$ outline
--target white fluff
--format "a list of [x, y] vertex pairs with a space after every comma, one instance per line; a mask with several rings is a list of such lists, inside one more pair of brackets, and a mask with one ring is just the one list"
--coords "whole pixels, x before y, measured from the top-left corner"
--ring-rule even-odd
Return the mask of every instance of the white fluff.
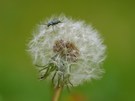
[[[64, 16], [58, 16], [57, 19], [61, 20], [62, 23], [60, 23], [56, 25], [47, 27], [47, 25], [44, 25], [46, 24], [51, 20], [54, 18], [50, 18], [50, 20], [43, 22], [43, 24], [39, 24], [37, 27], [36, 31], [33, 33], [33, 37], [31, 41], [29, 42], [28, 47], [29, 48], [28, 50], [32, 57], [34, 62], [34, 64], [44, 65], [48, 63], [55, 54], [53, 51], [53, 46], [55, 41], [57, 40], [64, 39], [62, 40], [73, 42], [78, 49], [80, 53], [80, 56], [77, 58], [79, 58], [77, 62], [73, 63], [66, 61], [62, 60], [65, 62], [66, 66], [65, 68], [64, 66], [65, 71], [63, 73], [59, 67], [58, 73], [70, 74], [70, 78], [69, 78], [73, 85], [76, 86], [83, 83], [85, 81], [90, 81], [91, 79], [95, 79], [100, 78], [102, 73], [103, 73], [103, 70], [100, 65], [105, 58], [105, 50], [106, 48], [104, 44], [103, 46], [103, 41], [98, 32], [89, 25], [85, 24], [85, 22], [83, 21], [77, 21], [70, 18], [68, 18]], [[54, 84], [55, 82], [57, 85], [58, 79], [56, 75]], [[69, 66], [72, 65], [72, 68], [70, 72], [69, 67]], [[50, 79], [52, 76], [52, 74], [50, 74], [49, 77]], [[56, 64], [59, 66], [59, 63]]]

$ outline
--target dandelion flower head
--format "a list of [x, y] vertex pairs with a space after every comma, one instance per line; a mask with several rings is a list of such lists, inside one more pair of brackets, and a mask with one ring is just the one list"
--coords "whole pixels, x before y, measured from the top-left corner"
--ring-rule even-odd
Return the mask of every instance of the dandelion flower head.
[[33, 59], [33, 63], [35, 64], [37, 68], [40, 72], [40, 78], [43, 79], [47, 79], [52, 80], [52, 81], [55, 86], [59, 84], [61, 85], [72, 86], [77, 86], [81, 84], [86, 81], [90, 81], [92, 79], [96, 79], [100, 78], [104, 70], [101, 66], [102, 63], [105, 58], [105, 50], [106, 48], [104, 44], [103, 45], [103, 40], [97, 30], [93, 29], [92, 26], [88, 25], [83, 21], [79, 21], [63, 16], [59, 16], [57, 17], [52, 17], [49, 19], [43, 22], [37, 26], [36, 31], [33, 32], [33, 37], [30, 41], [28, 45], [28, 50], [31, 55]]

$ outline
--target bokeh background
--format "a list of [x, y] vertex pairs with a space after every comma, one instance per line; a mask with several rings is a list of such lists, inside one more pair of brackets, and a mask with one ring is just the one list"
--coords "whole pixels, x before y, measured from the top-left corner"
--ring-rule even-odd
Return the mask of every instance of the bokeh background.
[[0, 0], [0, 101], [51, 101], [52, 89], [49, 83], [45, 81], [39, 81], [37, 78], [38, 74], [34, 66], [33, 66], [31, 58], [26, 51], [28, 42], [32, 32], [36, 24], [37, 24], [44, 19], [54, 14], [58, 14], [63, 13], [76, 19], [82, 19], [91, 24], [101, 33], [104, 38], [104, 42], [107, 46], [107, 56], [106, 60], [103, 65], [106, 71], [106, 72], [101, 80], [94, 80], [91, 82], [72, 89], [70, 94], [64, 89], [61, 97], [61, 101], [135, 101], [135, 4], [134, 0], [70, 0], [35, 0]]

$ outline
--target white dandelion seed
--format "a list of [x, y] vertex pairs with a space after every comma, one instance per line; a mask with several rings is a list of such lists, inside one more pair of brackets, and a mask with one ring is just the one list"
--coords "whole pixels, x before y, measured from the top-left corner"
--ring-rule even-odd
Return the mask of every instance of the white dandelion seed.
[[[92, 79], [96, 79], [100, 78], [104, 70], [100, 67], [102, 62], [105, 58], [105, 51], [106, 47], [103, 43], [103, 41], [98, 32], [89, 25], [85, 24], [84, 21], [79, 21], [73, 20], [64, 16], [57, 16], [58, 20], [56, 20], [53, 22], [48, 22], [53, 20], [55, 18], [50, 18], [50, 20], [43, 22], [45, 24], [41, 25], [38, 25], [38, 26], [35, 33], [33, 33], [33, 39], [29, 42], [28, 46], [28, 50], [31, 55], [33, 59], [34, 63], [40, 71], [41, 79], [47, 78], [51, 80], [55, 86], [60, 85], [72, 86], [76, 86], [81, 84], [86, 81], [90, 81]], [[52, 24], [56, 21], [60, 21], [60, 23]], [[49, 25], [44, 25], [46, 24], [51, 24]]]

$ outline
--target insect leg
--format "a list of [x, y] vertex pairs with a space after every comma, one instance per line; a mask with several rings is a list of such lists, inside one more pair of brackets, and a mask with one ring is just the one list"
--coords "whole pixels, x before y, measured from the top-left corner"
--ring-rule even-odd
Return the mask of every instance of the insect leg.
[[68, 92], [70, 92], [70, 89], [67, 83], [66, 84]]
[[40, 69], [39, 72], [40, 72], [48, 68], [49, 67], [47, 67]]
[[73, 88], [73, 85], [70, 80], [70, 78], [69, 80], [70, 74], [67, 79], [67, 81]]
[[45, 71], [44, 76], [43, 74], [40, 78], [41, 80], [46, 78], [48, 74], [49, 68], [47, 68], [46, 73]]
[[52, 26], [54, 34], [55, 32], [56, 34], [54, 27], [55, 26]]
[[59, 87], [62, 86], [61, 83], [61, 77], [62, 76], [58, 75], [58, 85]]
[[52, 79], [52, 83], [54, 86], [54, 81], [57, 71], [56, 71], [53, 76]]
[[73, 85], [70, 80], [68, 80], [69, 84], [73, 87]]
[[47, 65], [42, 66], [35, 64], [35, 66], [40, 67], [45, 67]]
[[41, 69], [38, 71], [40, 72], [44, 70], [47, 69], [47, 65], [42, 66], [35, 64], [35, 66], [40, 67], [45, 67]]

